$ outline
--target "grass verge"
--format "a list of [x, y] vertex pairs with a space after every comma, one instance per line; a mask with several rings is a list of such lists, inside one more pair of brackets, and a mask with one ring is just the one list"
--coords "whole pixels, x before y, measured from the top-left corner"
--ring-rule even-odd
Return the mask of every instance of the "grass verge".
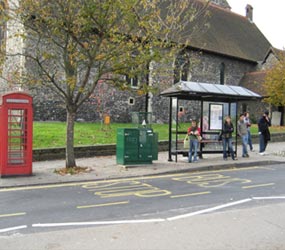
[[[114, 123], [109, 126], [105, 126], [100, 123], [86, 123], [88, 122], [81, 123], [77, 122], [75, 125], [75, 131], [74, 138], [75, 146], [80, 146], [102, 144], [111, 144], [116, 143], [116, 134], [118, 128], [125, 128], [136, 127], [132, 124], [120, 123]], [[66, 124], [63, 122], [33, 122], [33, 149], [43, 148], [65, 147], [66, 129]], [[168, 140], [168, 124], [153, 124], [152, 128], [159, 134], [159, 140]], [[274, 126], [270, 128], [271, 133], [278, 132], [285, 132], [285, 127]], [[253, 125], [251, 129], [253, 135], [258, 133], [257, 125]], [[183, 124], [182, 130], [187, 129], [188, 124]]]

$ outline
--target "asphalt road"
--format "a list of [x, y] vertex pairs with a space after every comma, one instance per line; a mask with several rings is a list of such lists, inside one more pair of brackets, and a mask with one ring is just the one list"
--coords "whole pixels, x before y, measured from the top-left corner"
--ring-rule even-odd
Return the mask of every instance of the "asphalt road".
[[[143, 223], [170, 220], [182, 219], [186, 217], [206, 213], [213, 213], [217, 211], [237, 208], [245, 208], [263, 205], [265, 199], [270, 203], [284, 202], [285, 196], [285, 164], [280, 165], [260, 166], [232, 169], [191, 173], [184, 173], [137, 178], [53, 185], [24, 187], [4, 189], [0, 189], [0, 235], [11, 235], [17, 232], [23, 234], [90, 226], [106, 225], [120, 223]], [[268, 199], [273, 196], [277, 199]]]

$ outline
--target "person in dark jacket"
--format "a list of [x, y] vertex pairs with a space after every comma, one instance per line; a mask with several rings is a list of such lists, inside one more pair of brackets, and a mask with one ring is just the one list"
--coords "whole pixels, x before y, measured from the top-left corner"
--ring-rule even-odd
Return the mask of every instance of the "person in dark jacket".
[[229, 149], [229, 151], [233, 160], [236, 160], [235, 155], [233, 150], [232, 141], [232, 134], [234, 131], [234, 127], [229, 116], [226, 116], [225, 119], [223, 126], [222, 132], [223, 150], [223, 159], [226, 160], [227, 160], [227, 149]]
[[269, 117], [269, 112], [267, 111], [266, 110], [260, 119], [259, 118], [258, 124], [259, 142], [259, 154], [261, 155], [265, 155], [265, 151], [268, 143], [269, 140], [270, 142], [270, 133], [269, 128], [271, 125], [271, 120]]

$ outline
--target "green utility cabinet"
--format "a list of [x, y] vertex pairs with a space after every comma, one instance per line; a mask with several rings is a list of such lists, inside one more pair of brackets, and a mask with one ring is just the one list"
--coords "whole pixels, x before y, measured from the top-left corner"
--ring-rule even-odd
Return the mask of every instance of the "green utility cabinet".
[[151, 164], [153, 160], [158, 160], [158, 134], [153, 132], [153, 130], [149, 128], [119, 128], [117, 131], [117, 146], [116, 150], [117, 164], [127, 165], [140, 164]]

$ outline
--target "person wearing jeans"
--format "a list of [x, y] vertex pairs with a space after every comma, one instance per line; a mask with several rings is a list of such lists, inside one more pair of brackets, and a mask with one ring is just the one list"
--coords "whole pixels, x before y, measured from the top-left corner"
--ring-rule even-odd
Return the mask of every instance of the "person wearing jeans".
[[249, 116], [249, 112], [245, 112], [244, 115], [244, 121], [246, 124], [248, 132], [248, 143], [250, 150], [250, 151], [254, 151], [253, 148], [250, 129], [251, 126], [251, 122]]
[[244, 114], [241, 114], [238, 123], [237, 131], [239, 136], [241, 137], [242, 141], [242, 157], [249, 157], [247, 148], [248, 140], [248, 133], [247, 126], [244, 120]]
[[197, 152], [199, 143], [198, 136], [202, 135], [201, 134], [201, 131], [199, 127], [198, 129], [197, 122], [193, 120], [189, 129], [188, 127], [188, 134], [190, 143], [189, 154], [188, 163], [192, 162], [192, 157], [194, 152], [194, 157], [193, 162], [197, 162], [198, 161], [197, 156]]
[[229, 149], [229, 151], [233, 160], [236, 160], [233, 149], [232, 142], [232, 134], [234, 130], [233, 123], [232, 125], [231, 118], [228, 116], [227, 116], [223, 125], [222, 134], [223, 150], [223, 159], [226, 160], [227, 160], [227, 149]]

